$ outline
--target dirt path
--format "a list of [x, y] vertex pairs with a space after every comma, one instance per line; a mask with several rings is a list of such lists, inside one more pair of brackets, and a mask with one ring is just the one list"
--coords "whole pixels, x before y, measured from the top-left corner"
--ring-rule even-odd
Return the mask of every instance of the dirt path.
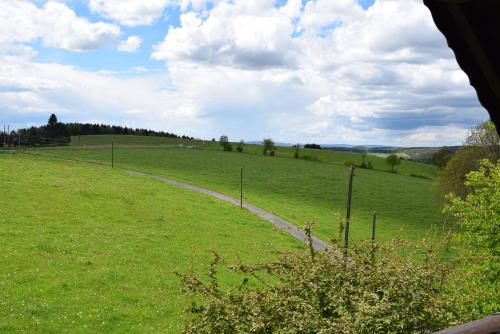
[[[243, 202], [243, 207], [261, 218], [270, 222], [277, 227], [286, 231], [297, 239], [305, 243], [307, 242], [307, 237], [303, 231], [292, 224], [272, 214], [253, 205]], [[213, 191], [189, 184], [171, 179], [151, 174], [127, 169], [121, 169], [126, 172], [132, 174], [147, 177], [178, 186], [182, 188], [191, 190], [211, 196], [227, 202], [240, 207], [239, 199]], [[316, 250], [323, 250], [329, 248], [328, 244], [321, 240], [314, 237], [312, 238], [313, 246]]]

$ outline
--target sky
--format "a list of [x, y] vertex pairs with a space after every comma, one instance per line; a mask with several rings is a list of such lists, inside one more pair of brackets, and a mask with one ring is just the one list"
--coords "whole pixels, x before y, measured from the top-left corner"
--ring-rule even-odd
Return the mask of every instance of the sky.
[[277, 142], [404, 146], [436, 146], [461, 144], [469, 128], [488, 118], [466, 76], [460, 69], [444, 38], [434, 25], [430, 13], [420, 0], [76, 0], [0, 0], [0, 124], [9, 124], [13, 128], [44, 124], [52, 112], [63, 122], [86, 122], [112, 124], [161, 130], [206, 139], [227, 135], [233, 141], [272, 138]]

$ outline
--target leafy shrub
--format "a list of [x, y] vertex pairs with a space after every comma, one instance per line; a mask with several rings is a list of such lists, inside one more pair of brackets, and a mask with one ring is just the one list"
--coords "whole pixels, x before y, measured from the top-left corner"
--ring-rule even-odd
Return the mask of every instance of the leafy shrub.
[[236, 148], [237, 152], [242, 153], [244, 148], [243, 146], [244, 142], [242, 139], [238, 144]]
[[348, 160], [344, 162], [344, 165], [347, 166], [352, 166], [350, 165], [356, 166], [356, 165], [352, 160]]
[[[462, 308], [461, 312], [474, 318], [478, 318], [500, 311], [500, 292], [498, 285], [500, 274], [500, 161], [495, 164], [484, 158], [480, 163], [480, 170], [467, 173], [465, 185], [473, 190], [464, 200], [454, 194], [449, 194], [446, 198], [447, 202], [443, 212], [453, 215], [461, 227], [458, 235], [461, 242], [469, 247], [461, 250], [465, 258], [462, 271], [466, 278], [454, 284], [463, 299], [460, 304]], [[479, 298], [471, 298], [471, 296], [479, 296]]]
[[455, 306], [454, 299], [445, 293], [444, 285], [447, 279], [448, 269], [429, 248], [414, 245], [397, 240], [376, 247], [376, 259], [373, 258], [373, 249], [366, 244], [355, 246], [346, 257], [340, 248], [333, 246], [330, 250], [318, 252], [310, 246], [308, 251], [283, 252], [278, 260], [263, 263], [226, 265], [229, 269], [241, 275], [241, 284], [225, 290], [220, 288], [217, 272], [221, 259], [215, 252], [205, 280], [192, 274], [178, 274], [184, 286], [184, 291], [196, 295], [201, 302], [192, 304], [189, 310], [191, 320], [186, 324], [184, 333], [311, 333], [421, 333], [438, 330], [448, 326], [456, 319], [453, 310]]
[[263, 154], [266, 155], [267, 155], [268, 152], [270, 152], [270, 155], [273, 156], [275, 155], [274, 152], [276, 149], [275, 144], [273, 140], [269, 138], [263, 140]]
[[295, 159], [299, 159], [299, 147], [300, 145], [298, 144], [296, 145], [295, 146], [294, 157]]
[[373, 165], [372, 165], [371, 161], [368, 161], [366, 165], [366, 168], [369, 169], [373, 169]]

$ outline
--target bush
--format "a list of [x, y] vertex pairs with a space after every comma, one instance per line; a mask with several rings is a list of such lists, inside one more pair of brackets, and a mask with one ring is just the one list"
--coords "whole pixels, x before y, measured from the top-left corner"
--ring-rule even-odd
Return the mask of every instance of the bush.
[[[460, 225], [459, 234], [459, 240], [468, 247], [460, 250], [466, 257], [463, 265], [465, 278], [455, 284], [463, 300], [461, 304], [461, 312], [475, 318], [479, 318], [500, 311], [500, 292], [498, 285], [500, 274], [500, 161], [495, 164], [484, 158], [480, 163], [480, 170], [467, 173], [465, 185], [473, 189], [465, 199], [461, 199], [458, 195], [450, 194], [446, 197], [447, 201], [444, 212], [453, 215]], [[471, 298], [471, 296], [479, 296], [479, 298]]]
[[295, 146], [294, 157], [295, 159], [299, 159], [299, 147], [300, 145], [298, 144], [296, 145]]
[[366, 168], [369, 169], [373, 169], [373, 165], [372, 165], [371, 161], [368, 161], [366, 165]]
[[270, 152], [270, 155], [273, 156], [275, 155], [274, 152], [276, 149], [274, 141], [272, 139], [268, 138], [263, 140], [263, 154], [266, 155], [267, 155], [268, 152]]
[[242, 153], [244, 148], [243, 146], [244, 142], [242, 139], [238, 144], [236, 148], [237, 152]]
[[351, 160], [346, 160], [348, 161], [344, 161], [344, 165], [347, 166], [352, 166], [350, 165], [355, 166], [357, 165]]
[[233, 147], [231, 143], [229, 142], [225, 142], [223, 146], [223, 150], [225, 151], [229, 151], [229, 152], [233, 151]]
[[221, 259], [216, 253], [208, 270], [207, 281], [192, 274], [179, 274], [186, 291], [201, 297], [201, 303], [193, 303], [189, 310], [193, 317], [186, 325], [183, 333], [360, 333], [421, 333], [439, 330], [448, 326], [456, 320], [453, 311], [455, 304], [451, 295], [447, 295], [443, 287], [447, 281], [448, 269], [430, 249], [396, 240], [376, 247], [376, 261], [373, 250], [368, 244], [358, 245], [349, 252], [349, 257], [344, 256], [342, 250], [334, 245], [331, 250], [318, 252], [309, 247], [309, 251], [298, 251], [283, 253], [278, 260], [255, 264], [238, 264], [226, 266], [231, 270], [241, 275], [241, 284], [221, 291], [217, 273]]

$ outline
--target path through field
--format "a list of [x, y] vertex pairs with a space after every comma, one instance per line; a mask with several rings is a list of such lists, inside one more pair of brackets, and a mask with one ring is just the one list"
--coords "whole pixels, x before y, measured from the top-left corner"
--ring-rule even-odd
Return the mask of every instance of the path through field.
[[[239, 199], [203, 188], [186, 183], [171, 179], [143, 172], [126, 169], [121, 169], [130, 174], [143, 176], [155, 179], [167, 183], [208, 195], [238, 206], [240, 206], [240, 202]], [[305, 243], [307, 242], [307, 237], [305, 233], [294, 225], [262, 209], [250, 204], [243, 202], [243, 207], [261, 218], [270, 222], [277, 227], [281, 229], [286, 230], [289, 234]], [[312, 242], [314, 249], [319, 250], [329, 249], [329, 245], [325, 242], [312, 236]]]

